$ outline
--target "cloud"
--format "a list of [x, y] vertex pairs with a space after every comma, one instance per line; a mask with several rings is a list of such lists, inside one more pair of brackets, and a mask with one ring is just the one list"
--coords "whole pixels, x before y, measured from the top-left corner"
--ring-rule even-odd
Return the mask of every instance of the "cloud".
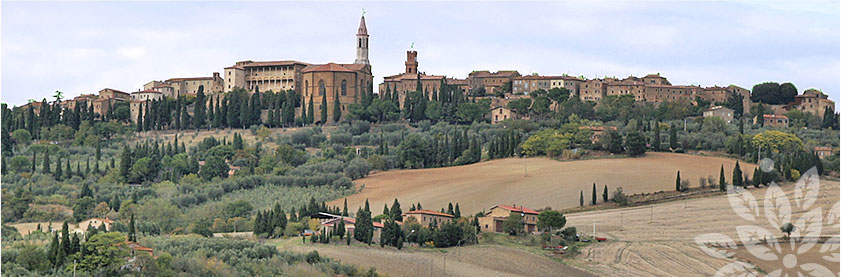
[[405, 52], [413, 41], [418, 52], [421, 72], [465, 78], [471, 70], [515, 69], [527, 73], [584, 75], [588, 77], [641, 75], [659, 72], [678, 84], [727, 85], [732, 83], [748, 88], [762, 81], [791, 81], [801, 90], [811, 87], [820, 88], [839, 101], [839, 50], [838, 1], [813, 1], [810, 8], [796, 7], [785, 1], [767, 1], [756, 4], [751, 1], [723, 2], [695, 1], [592, 1], [584, 2], [376, 2], [363, 4], [346, 2], [220, 2], [204, 3], [182, 2], [86, 2], [80, 3], [4, 2], [2, 13], [2, 100], [11, 104], [22, 104], [33, 95], [47, 95], [56, 90], [66, 91], [69, 97], [110, 87], [132, 92], [148, 81], [179, 77], [208, 76], [240, 60], [296, 60], [314, 63], [334, 62], [349, 63], [355, 59], [354, 39], [361, 9], [365, 7], [371, 46], [370, 56], [376, 81], [404, 71]]
[[146, 52], [145, 48], [141, 47], [124, 47], [117, 49], [117, 53], [121, 56], [131, 59], [138, 59], [145, 56]]

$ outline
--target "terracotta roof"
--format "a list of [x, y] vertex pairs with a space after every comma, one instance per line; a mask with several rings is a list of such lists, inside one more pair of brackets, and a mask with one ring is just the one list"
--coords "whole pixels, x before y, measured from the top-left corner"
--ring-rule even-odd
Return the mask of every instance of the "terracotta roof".
[[773, 118], [784, 119], [788, 119], [788, 117], [783, 115], [776, 115], [766, 114], [762, 116], [764, 117], [762, 118]]
[[[243, 67], [250, 67], [271, 66], [282, 66], [299, 64], [304, 65], [311, 65], [308, 63], [292, 60], [284, 60], [282, 61], [271, 61], [251, 62], [245, 63], [240, 66]], [[233, 66], [236, 67], [238, 66]]]
[[213, 80], [213, 77], [187, 77], [185, 78], [172, 78], [167, 80], [167, 82], [174, 81], [182, 81], [201, 80]]
[[537, 214], [539, 213], [535, 211], [524, 207], [509, 206], [505, 205], [498, 205], [491, 208], [492, 209], [496, 207], [499, 207], [508, 210], [512, 212], [518, 212], [532, 214]]
[[649, 74], [647, 75], [643, 78], [648, 77], [652, 77], [665, 78], [663, 77], [658, 74]]
[[358, 35], [368, 35], [366, 23], [364, 15], [361, 18], [361, 19], [358, 30]]
[[[416, 80], [417, 78], [417, 74], [411, 73], [403, 73], [399, 74], [385, 77], [384, 78], [385, 81], [389, 81], [410, 80]], [[421, 76], [421, 80], [438, 80], [445, 79], [445, 76], [428, 75], [424, 74], [420, 74]]]
[[516, 71], [512, 71], [510, 70], [506, 71], [500, 70], [500, 71], [492, 73], [488, 71], [475, 71], [468, 75], [475, 78], [478, 77], [505, 77], [516, 76], [520, 74]]
[[815, 147], [814, 150], [817, 151], [832, 151], [835, 149], [828, 147]]
[[128, 93], [118, 90], [109, 88], [105, 88], [99, 91], [101, 92], [107, 90], [117, 93], [128, 94]]
[[[348, 217], [343, 217], [343, 218], [345, 221], [355, 225], [356, 220], [354, 218]], [[375, 227], [379, 228], [383, 228], [384, 226], [385, 225], [379, 222], [372, 222], [372, 225]]]
[[314, 65], [310, 65], [303, 69], [302, 72], [354, 72], [354, 71], [343, 66], [335, 63], [327, 63], [329, 64]]
[[542, 76], [528, 75], [526, 76], [516, 77], [513, 79], [518, 80], [566, 80], [585, 81], [581, 79], [576, 77], [570, 76]]
[[109, 224], [113, 223], [113, 221], [108, 219], [96, 218], [91, 218], [88, 220], [98, 220], [102, 222], [108, 223]]
[[132, 92], [132, 94], [146, 93], [150, 93], [161, 94], [161, 92], [153, 90], [142, 90], [144, 91], [140, 91]]
[[454, 216], [449, 214], [437, 212], [429, 210], [417, 210], [413, 211], [409, 211], [404, 214], [424, 214], [437, 216], [450, 217], [454, 217]]
[[155, 85], [157, 86], [153, 86], [153, 88], [170, 88], [173, 86], [167, 85]]

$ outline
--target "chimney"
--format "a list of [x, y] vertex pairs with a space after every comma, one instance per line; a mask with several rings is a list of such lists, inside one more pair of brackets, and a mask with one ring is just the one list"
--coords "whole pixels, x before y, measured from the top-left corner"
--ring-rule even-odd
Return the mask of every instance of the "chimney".
[[220, 77], [220, 76], [219, 72], [213, 72], [213, 78], [215, 79], [219, 79]]

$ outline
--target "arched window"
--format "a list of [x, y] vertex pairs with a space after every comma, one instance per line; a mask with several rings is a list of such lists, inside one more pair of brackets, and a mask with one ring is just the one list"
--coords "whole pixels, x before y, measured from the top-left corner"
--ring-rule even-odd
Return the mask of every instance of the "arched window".
[[318, 86], [319, 91], [319, 95], [317, 96], [323, 96], [325, 94], [326, 90], [323, 80], [319, 80]]
[[347, 94], [347, 84], [346, 80], [342, 80], [341, 85], [341, 94], [342, 96], [346, 96]]

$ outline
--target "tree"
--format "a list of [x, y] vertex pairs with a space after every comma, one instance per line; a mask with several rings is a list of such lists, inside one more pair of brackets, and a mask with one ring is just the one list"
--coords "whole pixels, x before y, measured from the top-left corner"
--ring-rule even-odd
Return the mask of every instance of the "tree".
[[510, 235], [519, 235], [524, 233], [524, 229], [522, 221], [522, 215], [517, 213], [511, 213], [502, 223], [503, 228], [503, 232], [507, 233]]
[[738, 161], [736, 161], [733, 172], [733, 186], [743, 186], [742, 173], [740, 166]]
[[199, 175], [205, 180], [209, 180], [215, 177], [219, 177], [223, 178], [227, 177], [228, 171], [228, 167], [223, 158], [215, 155], [212, 155], [206, 159], [205, 164], [199, 171]]
[[344, 205], [341, 215], [344, 216], [349, 216], [348, 212], [347, 203], [347, 198], [345, 198], [344, 201]]
[[681, 171], [677, 171], [676, 182], [676, 191], [682, 191], [681, 183], [680, 172]]
[[194, 103], [194, 107], [193, 111], [194, 111], [193, 117], [194, 121], [193, 126], [197, 129], [201, 129], [204, 125], [206, 121], [206, 112], [205, 114], [207, 100], [206, 102], [204, 91], [203, 93], [204, 87], [205, 86], [201, 85], [198, 88], [198, 89]]
[[538, 216], [538, 222], [537, 226], [539, 230], [546, 232], [547, 230], [550, 234], [554, 230], [558, 230], [563, 228], [566, 223], [566, 218], [558, 211], [549, 210], [541, 212]]
[[625, 147], [628, 155], [633, 156], [640, 156], [645, 154], [646, 149], [646, 145], [645, 140], [643, 136], [640, 132], [635, 131], [628, 133], [625, 139]]
[[790, 236], [791, 232], [792, 232], [795, 230], [795, 226], [791, 223], [786, 223], [781, 226], [780, 225], [780, 230], [785, 233], [786, 233], [786, 238], [787, 240]]
[[307, 124], [313, 124], [314, 122], [314, 108], [313, 95], [310, 95], [310, 98], [307, 106], [307, 116], [305, 122]]
[[584, 204], [583, 191], [582, 189], [580, 192], [580, 206], [582, 206], [583, 208]]
[[334, 97], [333, 114], [333, 122], [337, 122], [336, 123], [340, 122], [342, 116], [342, 112], [341, 105], [338, 92], [336, 92]]
[[130, 218], [129, 226], [128, 241], [135, 242], [137, 242], [136, 233], [135, 219], [135, 215], [133, 213]]
[[325, 93], [326, 94], [322, 95], [322, 99], [320, 109], [320, 113], [321, 117], [320, 120], [321, 124], [327, 124], [328, 122], [327, 102], [326, 98], [327, 94]]
[[596, 205], [597, 203], [597, 192], [596, 185], [597, 184], [593, 183], [592, 190], [592, 194], [591, 205]]
[[608, 128], [608, 130], [604, 132], [601, 136], [600, 141], [603, 148], [611, 153], [616, 154], [620, 154], [623, 150], [623, 140], [622, 136], [618, 131]]
[[603, 201], [606, 202], [607, 202], [609, 197], [608, 194], [608, 189], [607, 185], [605, 185], [603, 191]]
[[399, 201], [395, 198], [389, 213], [391, 217], [392, 220], [403, 222], [402, 211]]
[[672, 123], [669, 130], [670, 136], [669, 140], [670, 144], [671, 145], [669, 145], [672, 150], [678, 149], [677, 138], [677, 130], [675, 125], [673, 124]]
[[751, 100], [754, 102], [759, 102], [773, 105], [782, 104], [786, 104], [794, 101], [794, 97], [797, 96], [797, 89], [792, 83], [784, 83], [781, 85], [775, 82], [765, 82], [753, 86], [751, 94]]
[[652, 147], [654, 150], [655, 151], [659, 151], [660, 149], [661, 142], [660, 141], [660, 126], [659, 121], [657, 122], [655, 122], [654, 132], [654, 136], [652, 142]]
[[126, 236], [118, 232], [112, 232], [108, 233], [99, 233], [90, 237], [83, 246], [85, 255], [81, 257], [77, 268], [84, 272], [94, 272], [107, 273], [104, 275], [117, 275], [120, 265], [123, 265], [130, 254], [128, 245], [124, 243], [126, 240]]
[[720, 170], [719, 187], [720, 191], [724, 192], [725, 190], [726, 192], [726, 181], [725, 179], [723, 165], [722, 165]]

